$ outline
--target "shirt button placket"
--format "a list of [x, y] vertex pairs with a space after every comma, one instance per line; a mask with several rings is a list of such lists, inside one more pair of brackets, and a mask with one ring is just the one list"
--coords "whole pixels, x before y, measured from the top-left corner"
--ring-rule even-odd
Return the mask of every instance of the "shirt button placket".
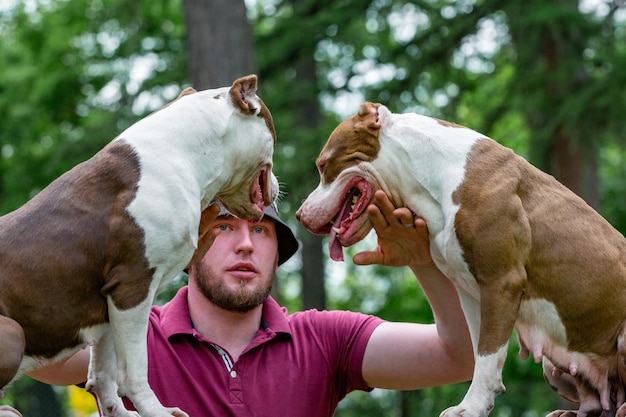
[[231, 403], [240, 404], [244, 403], [243, 392], [242, 380], [239, 373], [234, 369], [230, 370], [229, 387], [229, 395]]

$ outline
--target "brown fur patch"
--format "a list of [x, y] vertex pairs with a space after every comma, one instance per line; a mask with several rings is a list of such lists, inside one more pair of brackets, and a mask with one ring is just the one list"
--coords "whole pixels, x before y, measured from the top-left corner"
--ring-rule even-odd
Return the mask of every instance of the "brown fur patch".
[[[126, 213], [126, 208], [135, 195], [139, 176], [138, 162], [130, 146], [121, 141], [113, 141], [88, 161], [78, 165], [57, 179], [21, 208], [0, 218], [0, 262], [1, 313], [18, 321], [23, 327], [27, 345], [26, 354], [50, 357], [62, 350], [79, 344], [77, 331], [83, 328], [108, 322], [105, 294], [111, 294], [119, 308], [130, 308], [146, 298], [151, 279], [144, 256], [143, 232]], [[126, 270], [123, 276], [119, 270]]]
[[259, 101], [261, 104], [261, 110], [258, 116], [263, 118], [265, 121], [266, 125], [271, 133], [274, 140], [274, 145], [276, 145], [276, 139], [277, 137], [275, 127], [274, 125], [272, 116], [269, 109], [261, 99], [259, 97]]
[[453, 196], [454, 203], [461, 205], [455, 220], [456, 233], [466, 261], [481, 287], [481, 326], [489, 322], [490, 333], [481, 327], [481, 343], [478, 348], [480, 354], [494, 353], [508, 337], [521, 299], [544, 299], [554, 304], [566, 329], [570, 350], [582, 352], [592, 352], [602, 355], [614, 354], [616, 337], [624, 319], [623, 308], [626, 303], [626, 240], [605, 220], [582, 200], [549, 175], [542, 172], [517, 155], [493, 141], [485, 139], [477, 142], [473, 148], [466, 166], [465, 180]]
[[[380, 131], [380, 125], [377, 119], [378, 115], [377, 110], [378, 104], [364, 102], [361, 106], [360, 112], [340, 123], [332, 133], [317, 159], [316, 163], [325, 183], [330, 183], [345, 169], [362, 161], [371, 161], [376, 158], [380, 150], [380, 143], [378, 138]], [[327, 165], [328, 159], [332, 159], [333, 164]]]
[[[256, 75], [249, 75], [235, 80], [229, 91], [229, 94], [234, 105], [246, 114], [254, 114], [257, 109], [244, 99], [246, 95], [252, 89], [255, 93], [257, 89], [257, 79]], [[272, 117], [270, 111], [262, 100], [258, 98], [261, 105], [261, 108], [258, 116], [263, 118], [274, 139], [274, 146], [276, 143], [276, 133]]]
[[243, 112], [250, 115], [256, 113], [256, 108], [252, 106], [245, 98], [250, 90], [256, 92], [257, 86], [257, 77], [254, 75], [250, 75], [238, 79], [234, 81], [229, 91], [229, 94], [235, 107], [240, 109]]

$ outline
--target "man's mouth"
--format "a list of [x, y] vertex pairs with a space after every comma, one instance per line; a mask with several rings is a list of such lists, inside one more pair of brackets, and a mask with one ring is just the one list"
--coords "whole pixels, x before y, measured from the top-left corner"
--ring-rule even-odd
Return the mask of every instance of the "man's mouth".
[[236, 265], [235, 265], [229, 269], [229, 271], [234, 272], [244, 272], [255, 273], [257, 272], [256, 268], [252, 265], [247, 263], [240, 263]]

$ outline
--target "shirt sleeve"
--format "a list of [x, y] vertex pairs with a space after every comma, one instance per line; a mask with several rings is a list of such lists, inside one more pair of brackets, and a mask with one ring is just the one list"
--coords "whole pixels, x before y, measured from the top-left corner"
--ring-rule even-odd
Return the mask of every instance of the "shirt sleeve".
[[323, 350], [323, 354], [336, 383], [336, 389], [339, 395], [343, 396], [354, 390], [364, 390], [369, 391], [373, 388], [367, 386], [362, 373], [362, 367], [365, 350], [370, 337], [376, 327], [385, 321], [377, 317], [360, 313], [345, 311], [321, 311], [311, 310], [311, 322], [314, 330], [311, 335], [316, 339], [316, 343]]

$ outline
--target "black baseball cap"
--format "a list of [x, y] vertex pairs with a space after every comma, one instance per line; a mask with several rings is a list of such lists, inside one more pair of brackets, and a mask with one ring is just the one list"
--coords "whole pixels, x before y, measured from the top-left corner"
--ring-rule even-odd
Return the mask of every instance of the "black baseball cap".
[[[282, 264], [291, 258], [297, 251], [299, 247], [299, 243], [291, 230], [287, 225], [280, 217], [278, 213], [278, 209], [275, 202], [268, 206], [266, 206], [264, 210], [264, 216], [268, 217], [274, 221], [276, 229], [278, 248], [278, 265]], [[219, 216], [233, 215], [217, 200], [213, 199], [210, 204], [217, 204], [220, 208]]]

